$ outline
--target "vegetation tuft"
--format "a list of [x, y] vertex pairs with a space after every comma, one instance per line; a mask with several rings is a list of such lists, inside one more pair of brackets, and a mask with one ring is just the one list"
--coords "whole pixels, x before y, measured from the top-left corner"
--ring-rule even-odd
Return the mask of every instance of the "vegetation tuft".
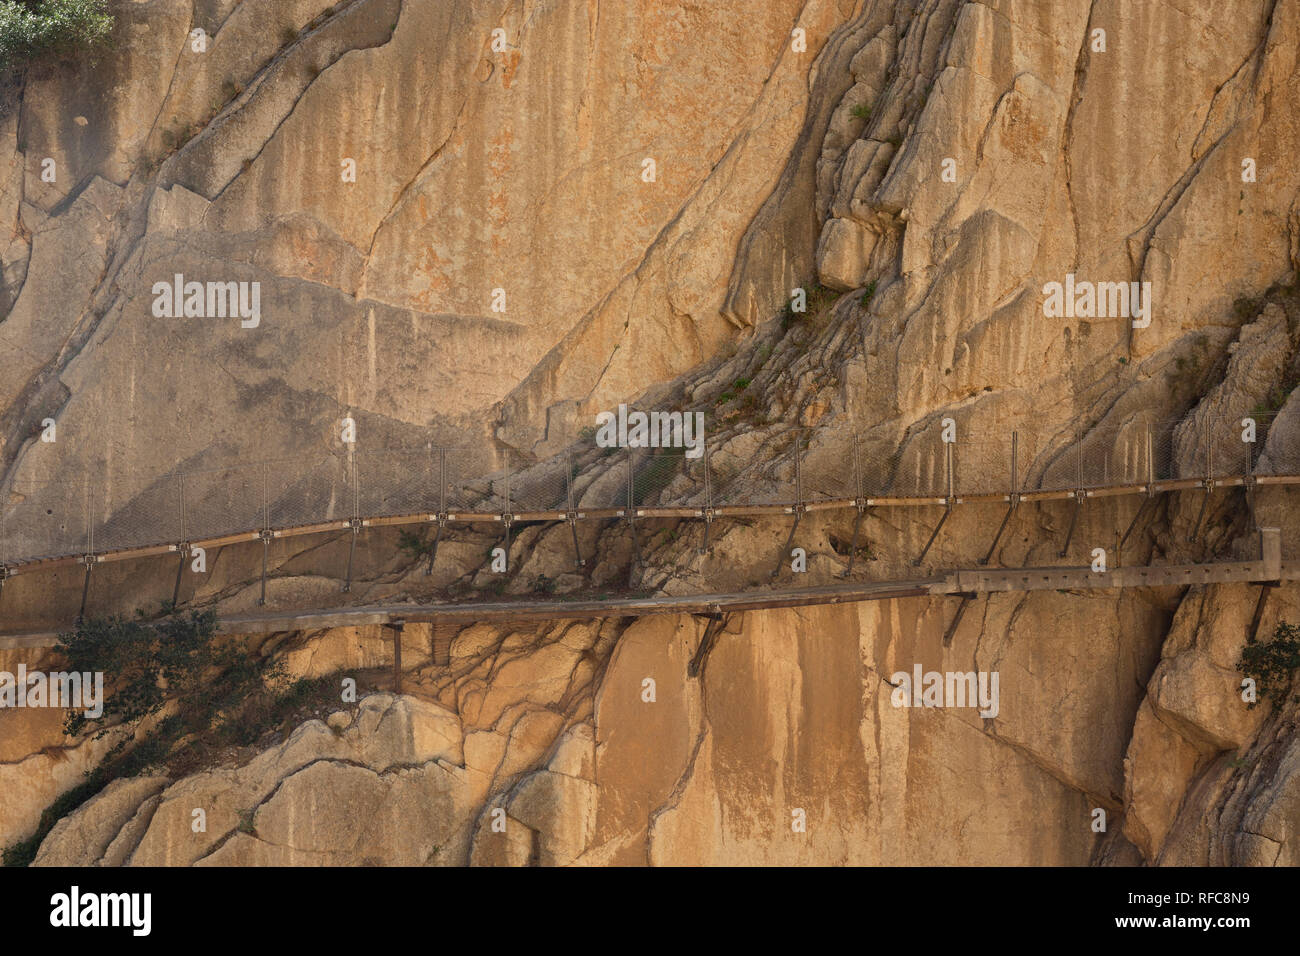
[[85, 619], [70, 633], [61, 635], [58, 648], [65, 660], [64, 670], [105, 674], [105, 699], [101, 718], [89, 719], [79, 710], [67, 715], [64, 731], [71, 735], [92, 734], [96, 739], [115, 731], [123, 735], [82, 783], [57, 798], [42, 814], [35, 832], [28, 838], [3, 849], [4, 866], [27, 866], [54, 825], [117, 779], [153, 773], [179, 777], [215, 763], [229, 748], [250, 747], [301, 722], [306, 716], [337, 708], [337, 676], [291, 681], [280, 664], [268, 665], [248, 651], [239, 641], [218, 635], [216, 614], [210, 611], [181, 615], [165, 604], [163, 618], [151, 622], [139, 611], [135, 619], [116, 617]]
[[114, 16], [108, 12], [108, 0], [0, 0], [0, 70], [18, 67], [34, 60], [66, 56], [76, 52], [95, 49], [106, 43], [114, 25]]
[[873, 280], [864, 287], [864, 291], [860, 299], [860, 306], [864, 309], [868, 308], [871, 301], [875, 294], [877, 286], [877, 282]]
[[432, 553], [434, 543], [430, 540], [426, 540], [425, 536], [403, 529], [399, 534], [398, 547], [413, 559], [417, 560]]
[[[1254, 708], [1259, 699], [1267, 699], [1278, 707], [1284, 703], [1292, 685], [1294, 673], [1300, 665], [1300, 626], [1279, 621], [1271, 641], [1263, 643], [1252, 640], [1243, 648], [1238, 664], [1238, 670], [1255, 681], [1258, 699], [1248, 704], [1248, 708]], [[1300, 701], [1300, 696], [1292, 699]]]

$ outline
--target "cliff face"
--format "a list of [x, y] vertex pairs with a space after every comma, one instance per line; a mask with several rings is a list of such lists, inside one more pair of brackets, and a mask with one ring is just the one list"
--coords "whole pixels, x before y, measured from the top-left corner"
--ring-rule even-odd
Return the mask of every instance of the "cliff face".
[[[590, 392], [622, 340], [638, 361], [607, 372], [603, 393], [627, 396], [706, 357], [729, 333], [719, 310], [734, 249], [797, 137], [817, 49], [853, 10], [827, 2], [681, 6], [367, 0], [310, 2], [155, 0], [121, 5], [114, 49], [97, 67], [30, 73], [0, 128], [6, 167], [0, 207], [5, 239], [1, 466], [18, 478], [76, 475], [95, 464], [110, 484], [182, 464], [273, 458], [331, 449], [342, 414], [360, 417], [366, 442], [377, 448], [441, 424], [444, 435], [487, 441], [501, 401], [560, 344], [574, 367], [519, 427], [536, 432], [550, 403]], [[261, 319], [255, 330], [228, 319], [159, 320], [153, 287], [180, 273], [189, 281], [261, 281]], [[31, 427], [48, 415], [58, 419], [63, 436], [54, 447], [27, 447]], [[793, 54], [789, 35], [797, 22], [810, 36], [807, 53]], [[197, 28], [211, 35], [202, 53], [188, 37]], [[113, 409], [117, 424], [105, 428], [99, 409]], [[41, 179], [48, 158], [55, 181]]]
[[[38, 491], [62, 477], [79, 506], [89, 472], [103, 513], [129, 510], [146, 475], [248, 459], [339, 454], [338, 419], [356, 417], [363, 447], [455, 440], [545, 459], [614, 402], [710, 409], [712, 459], [756, 491], [791, 478], [779, 455], [807, 427], [808, 474], [843, 473], [856, 430], [870, 458], [924, 472], [940, 417], [994, 444], [1020, 428], [1029, 481], [1073, 467], [1071, 441], [1116, 468], [1116, 438], [1176, 418], [1167, 457], [1186, 474], [1207, 455], [1206, 425], [1276, 410], [1259, 448], [1260, 469], [1300, 469], [1300, 168], [1300, 2], [1235, 2], [1209, 9], [1082, 0], [1035, 5], [934, 0], [677, 4], [153, 0], [121, 6], [115, 51], [94, 67], [30, 71], [0, 124], [0, 307], [0, 473], [12, 522], [43, 520]], [[976, 602], [945, 649], [951, 606], [926, 600], [754, 613], [732, 620], [690, 677], [705, 625], [688, 617], [605, 627], [471, 628], [455, 640], [450, 667], [431, 664], [422, 636], [411, 637], [407, 696], [374, 696], [251, 760], [173, 781], [148, 777], [115, 784], [49, 835], [38, 862], [747, 863], [1295, 863], [1296, 706], [1245, 708], [1235, 664], [1252, 625], [1257, 587], [988, 596]], [[583, 531], [589, 569], [573, 574], [565, 528], [524, 530], [511, 551], [511, 592], [545, 575], [566, 591], [628, 580], [669, 593], [756, 584], [786, 529], [759, 522], [720, 528], [709, 556], [696, 555], [698, 530], [653, 536], [637, 570], [625, 529]], [[1300, 525], [1294, 491], [1262, 490], [1249, 515], [1239, 493], [1173, 499], [1139, 525], [1138, 560], [1201, 560], [1246, 552], [1253, 520], [1282, 527], [1288, 560]], [[42, 808], [99, 757], [91, 745], [11, 711], [1, 772], [27, 789], [0, 814], [6, 840], [30, 833]], [[1002, 680], [999, 713], [894, 707], [893, 673], [997, 670]], [[260, 321], [156, 318], [154, 282], [260, 281]], [[1047, 316], [1044, 285], [1078, 281], [1149, 284], [1149, 325], [1121, 316]], [[296, 672], [317, 674], [384, 661], [378, 633], [296, 634], [283, 649]], [[1009, 568], [1054, 560], [1069, 516], [1046, 505], [1020, 508], [993, 560]], [[932, 515], [870, 517], [873, 577], [904, 577], [933, 526]], [[311, 546], [277, 546], [273, 598], [313, 600], [336, 588], [340, 563]], [[358, 601], [429, 591], [418, 569], [377, 545], [363, 554]], [[814, 584], [842, 571], [852, 516], [810, 516], [801, 533]], [[968, 566], [983, 554], [996, 513], [958, 511], [930, 557], [931, 566]], [[231, 611], [251, 606], [255, 555], [232, 549], [193, 594]], [[1131, 520], [1133, 507], [1096, 503], [1079, 518], [1074, 564]], [[432, 588], [481, 579], [482, 538], [447, 541]], [[607, 461], [588, 455], [577, 466], [578, 496], [593, 502], [621, 480]], [[1300, 619], [1300, 591], [1271, 588], [1257, 632]], [[141, 568], [113, 577], [114, 607], [128, 610], [159, 590]], [[763, 414], [739, 415], [720, 396], [743, 377]], [[775, 322], [795, 286], [815, 293], [809, 315]], [[19, 601], [75, 600], [79, 577]], [[44, 418], [58, 420], [58, 442], [35, 439]], [[207, 810], [207, 832], [191, 831], [193, 809]]]
[[[1152, 863], [1295, 865], [1297, 772], [1294, 703], [1274, 712], [1241, 708], [1234, 652], [1247, 625], [1253, 589], [1231, 584], [1194, 593], [1173, 614], [1148, 596], [1008, 595], [988, 601], [980, 621], [942, 647], [943, 606], [927, 599], [747, 614], [720, 632], [697, 679], [687, 673], [705, 628], [692, 618], [648, 618], [623, 630], [577, 625], [503, 634], [477, 626], [456, 638], [449, 667], [419, 659], [427, 635], [407, 634], [407, 695], [377, 694], [322, 721], [306, 722], [282, 743], [249, 761], [172, 781], [156, 776], [120, 781], [57, 826], [42, 846], [37, 865], [320, 864], [765, 864], [834, 863], [1025, 864]], [[918, 661], [927, 670], [997, 670], [1002, 678], [997, 716], [982, 720], [976, 711], [895, 707], [889, 681]], [[349, 647], [384, 653], [380, 634], [330, 632], [310, 636], [285, 655], [298, 673], [362, 660]], [[1290, 585], [1271, 596], [1263, 626], [1300, 613], [1300, 590]], [[193, 810], [205, 810], [206, 830], [195, 833]], [[1106, 832], [1093, 828], [1098, 808], [1107, 813]]]

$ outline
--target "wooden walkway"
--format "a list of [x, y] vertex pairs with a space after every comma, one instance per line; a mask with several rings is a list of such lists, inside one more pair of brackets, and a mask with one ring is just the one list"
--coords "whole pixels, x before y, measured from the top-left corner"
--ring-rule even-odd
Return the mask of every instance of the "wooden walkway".
[[[257, 634], [354, 626], [401, 627], [408, 623], [467, 626], [476, 623], [521, 623], [554, 620], [620, 618], [664, 614], [704, 615], [714, 618], [737, 612], [919, 597], [950, 596], [962, 598], [962, 606], [944, 638], [949, 644], [967, 601], [983, 593], [1044, 590], [1086, 590], [1143, 587], [1180, 587], [1199, 584], [1236, 582], [1275, 585], [1285, 581], [1300, 581], [1300, 562], [1283, 562], [1279, 529], [1261, 528], [1259, 560], [1185, 565], [1120, 567], [1097, 573], [1089, 567], [1048, 567], [1013, 569], [965, 568], [938, 576], [900, 581], [844, 583], [816, 587], [689, 595], [579, 600], [552, 599], [451, 604], [396, 604], [293, 611], [267, 611], [228, 616], [219, 621], [222, 633]], [[0, 635], [0, 649], [51, 647], [58, 640], [55, 632]]]

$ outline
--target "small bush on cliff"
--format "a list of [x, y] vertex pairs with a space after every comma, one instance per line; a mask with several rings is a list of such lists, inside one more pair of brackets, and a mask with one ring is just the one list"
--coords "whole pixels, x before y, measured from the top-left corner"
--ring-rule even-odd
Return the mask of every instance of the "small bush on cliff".
[[414, 560], [418, 560], [431, 554], [433, 550], [433, 541], [427, 541], [423, 535], [414, 533], [403, 529], [399, 534], [398, 548], [405, 552]]
[[[1270, 701], [1276, 706], [1282, 705], [1291, 687], [1293, 676], [1300, 663], [1300, 626], [1279, 621], [1272, 640], [1267, 643], [1250, 642], [1243, 648], [1237, 668], [1246, 676], [1254, 679], [1259, 697]], [[1253, 708], [1256, 702], [1251, 702], [1248, 707]]]
[[[137, 620], [116, 617], [81, 620], [72, 633], [61, 635], [58, 646], [72, 672], [103, 673], [109, 690], [96, 736], [119, 724], [132, 725], [159, 712], [168, 698], [176, 700], [183, 711], [207, 710], [211, 702], [207, 678], [215, 668], [225, 683], [236, 679], [239, 692], [251, 690], [259, 678], [246, 672], [246, 657], [233, 644], [216, 639], [216, 615], [212, 611], [168, 616], [156, 623], [146, 622], [140, 612]], [[79, 735], [89, 722], [79, 710], [68, 714], [64, 730], [70, 735]]]
[[55, 800], [42, 814], [35, 832], [27, 839], [4, 848], [0, 855], [5, 866], [28, 866], [54, 825], [117, 779], [156, 771], [179, 777], [223, 760], [228, 748], [264, 745], [266, 737], [298, 726], [308, 716], [319, 716], [338, 707], [338, 674], [289, 682], [281, 665], [266, 663], [238, 642], [218, 635], [215, 613], [195, 611], [184, 617], [165, 604], [163, 617], [156, 621], [115, 617], [82, 620], [70, 634], [60, 635], [59, 650], [65, 659], [61, 670], [104, 674], [103, 716], [89, 721], [81, 710], [70, 713], [64, 728], [70, 734], [93, 732], [98, 736], [118, 727], [137, 729], [147, 717], [161, 718], [144, 734], [125, 734], [84, 781]]
[[114, 18], [108, 11], [108, 0], [0, 0], [0, 69], [8, 69], [38, 58], [63, 55], [100, 46], [106, 41], [113, 28]]

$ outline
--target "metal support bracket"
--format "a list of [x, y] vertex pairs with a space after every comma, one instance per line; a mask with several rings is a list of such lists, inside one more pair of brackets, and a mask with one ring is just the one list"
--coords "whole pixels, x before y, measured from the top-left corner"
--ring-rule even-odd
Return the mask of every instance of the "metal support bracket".
[[258, 532], [258, 536], [263, 545], [262, 554], [262, 563], [260, 585], [260, 594], [257, 606], [265, 606], [266, 602], [269, 556], [270, 545], [275, 533], [268, 529], [263, 529]]
[[698, 550], [698, 554], [703, 555], [707, 553], [709, 549], [711, 526], [716, 517], [715, 510], [711, 507], [705, 507], [702, 512], [702, 516], [705, 523], [704, 538], [701, 546]]
[[1020, 504], [1020, 494], [1014, 493], [1009, 496], [1009, 506], [1002, 520], [986, 554], [977, 561], [980, 566], [986, 566], [990, 561], [1004, 532], [1008, 525], [1011, 517]]
[[1196, 519], [1188, 535], [1187, 540], [1188, 544], [1194, 542], [1199, 533], [1201, 525], [1206, 513], [1208, 505], [1214, 486], [1214, 482], [1212, 478], [1207, 477], [1200, 482], [1200, 486], [1206, 490]]
[[849, 558], [848, 564], [845, 570], [839, 576], [846, 578], [852, 573], [856, 557], [857, 543], [861, 524], [867, 510], [866, 498], [859, 497], [854, 500], [856, 512], [851, 539]]
[[578, 512], [570, 510], [566, 514], [565, 519], [571, 530], [572, 539], [575, 556], [575, 568], [580, 569], [586, 566], [586, 562], [581, 552], [580, 544], [577, 529], [577, 523], [579, 516]]
[[1247, 643], [1253, 644], [1256, 640], [1266, 602], [1271, 590], [1279, 586], [1281, 582], [1262, 582], [1260, 593], [1252, 617], [1247, 636]]
[[185, 566], [193, 551], [191, 542], [185, 541], [175, 546], [179, 557], [171, 602], [171, 606], [174, 610], [178, 603], [180, 586]]
[[435, 537], [430, 549], [428, 562], [424, 573], [426, 577], [432, 575], [437, 552], [445, 525], [449, 516], [445, 513], [440, 513], [435, 516], [436, 526]]
[[720, 632], [725, 628], [729, 616], [722, 613], [720, 605], [711, 605], [709, 612], [704, 616], [709, 620], [701, 639], [700, 644], [688, 666], [688, 677], [698, 678], [701, 674], [708, 656]]
[[[624, 515], [632, 535], [633, 558], [631, 567], [629, 568], [628, 585], [630, 588], [635, 584], [637, 572], [644, 568], [640, 544], [638, 524], [636, 518], [636, 509], [629, 507]], [[575, 549], [576, 547], [576, 528], [575, 530]]]
[[355, 553], [358, 537], [365, 523], [360, 517], [353, 517], [349, 522], [349, 528], [351, 532], [348, 562], [347, 567], [346, 579], [342, 589], [343, 593], [349, 593], [351, 589]]
[[1071, 517], [1064, 543], [1058, 554], [1061, 559], [1067, 555], [1077, 523], [1082, 504], [1087, 495], [1084, 489], [1080, 488], [1073, 491], [1074, 506], [1071, 512]]
[[1247, 474], [1243, 476], [1243, 487], [1251, 525], [1256, 526], [1259, 524], [1256, 516], [1256, 503], [1258, 482], [1252, 468]]
[[960, 596], [961, 600], [953, 619], [946, 631], [943, 640], [943, 647], [949, 647], [968, 606], [978, 595], [974, 592], [958, 592], [956, 596]]
[[794, 520], [782, 552], [778, 556], [776, 563], [771, 572], [770, 576], [773, 580], [779, 575], [787, 555], [789, 555], [793, 541], [805, 509], [802, 504], [795, 504], [792, 509], [794, 516]]
[[951, 496], [945, 499], [945, 509], [943, 514], [918, 558], [913, 561], [913, 566], [919, 567], [923, 562], [930, 549], [934, 543], [946, 521], [952, 512], [956, 502], [955, 498]]
[[82, 556], [81, 560], [85, 567], [85, 573], [81, 603], [77, 619], [78, 623], [84, 619], [86, 611], [91, 573], [98, 559], [93, 553], [87, 553]]
[[1143, 500], [1139, 508], [1135, 514], [1128, 527], [1120, 538], [1119, 547], [1121, 551], [1142, 517], [1144, 516], [1150, 504], [1155, 501], [1155, 497], [1148, 490], [1148, 494]]

